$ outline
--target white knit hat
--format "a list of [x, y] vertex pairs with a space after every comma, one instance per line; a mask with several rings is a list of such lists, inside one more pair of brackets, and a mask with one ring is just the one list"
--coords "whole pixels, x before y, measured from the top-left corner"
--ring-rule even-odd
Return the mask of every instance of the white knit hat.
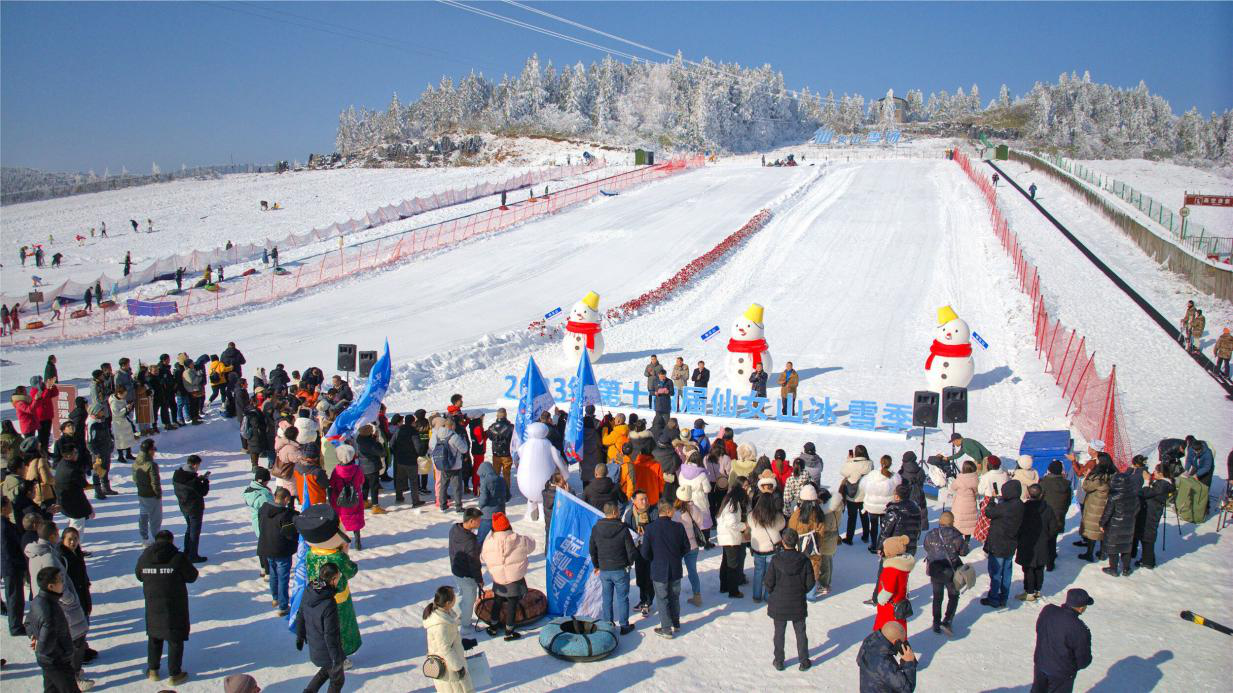
[[1032, 469], [1035, 464], [1031, 455], [1023, 454], [1018, 457], [1017, 462], [1019, 469], [1028, 470]]
[[676, 496], [677, 500], [689, 502], [691, 501], [692, 495], [691, 488], [688, 486], [679, 486], [676, 491]]
[[340, 464], [347, 464], [354, 460], [355, 456], [355, 451], [352, 446], [345, 444], [340, 444], [336, 449], [335, 454]]
[[806, 484], [801, 487], [799, 497], [801, 501], [817, 501], [818, 497], [817, 489], [811, 484]]

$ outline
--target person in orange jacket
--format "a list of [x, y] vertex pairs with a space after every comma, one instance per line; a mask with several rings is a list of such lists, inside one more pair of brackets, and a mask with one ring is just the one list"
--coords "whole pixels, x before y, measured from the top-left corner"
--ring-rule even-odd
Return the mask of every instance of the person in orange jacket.
[[648, 495], [648, 502], [653, 506], [657, 503], [665, 485], [662, 469], [658, 461], [651, 455], [645, 452], [638, 455], [634, 462], [634, 482], [635, 488], [645, 491]]

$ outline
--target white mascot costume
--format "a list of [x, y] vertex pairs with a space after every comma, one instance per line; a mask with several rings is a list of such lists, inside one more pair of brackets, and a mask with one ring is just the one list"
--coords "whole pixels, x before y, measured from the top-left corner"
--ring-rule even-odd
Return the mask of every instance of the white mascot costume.
[[925, 374], [930, 390], [940, 393], [944, 387], [967, 387], [972, 379], [974, 372], [974, 362], [972, 358], [971, 336], [969, 327], [965, 321], [961, 320], [949, 305], [938, 309], [938, 326], [935, 333], [935, 339], [930, 348], [930, 354], [925, 363]]
[[545, 486], [554, 472], [559, 471], [567, 480], [569, 472], [561, 455], [547, 438], [549, 430], [545, 423], [535, 422], [527, 425], [526, 432], [527, 439], [521, 442], [517, 450], [518, 458], [517, 481], [520, 492], [528, 499], [528, 517], [533, 520], [537, 520]]
[[582, 348], [587, 347], [592, 364], [600, 359], [604, 352], [604, 342], [600, 324], [601, 316], [598, 309], [600, 296], [592, 291], [574, 305], [567, 318], [562, 346], [562, 351], [571, 362], [579, 361]]
[[769, 375], [773, 367], [768, 345], [764, 338], [763, 306], [753, 303], [733, 324], [727, 349], [729, 353], [726, 364], [726, 379], [735, 388], [742, 391], [748, 391], [750, 386], [749, 379], [750, 375], [759, 363]]

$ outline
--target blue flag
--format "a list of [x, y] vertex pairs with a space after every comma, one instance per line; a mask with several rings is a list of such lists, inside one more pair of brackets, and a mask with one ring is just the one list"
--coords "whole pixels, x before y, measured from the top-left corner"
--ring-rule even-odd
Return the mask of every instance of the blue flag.
[[548, 612], [555, 616], [584, 616], [598, 619], [601, 615], [602, 602], [600, 580], [594, 573], [589, 551], [589, 540], [593, 528], [603, 514], [567, 491], [558, 489], [556, 493], [549, 538], [546, 552]]
[[518, 457], [518, 448], [525, 438], [527, 425], [538, 421], [540, 414], [554, 406], [555, 401], [550, 392], [548, 383], [543, 376], [533, 358], [530, 356], [524, 376], [520, 382], [518, 410], [512, 435], [511, 448], [514, 458]]
[[391, 379], [391, 362], [388, 341], [387, 339], [382, 355], [373, 366], [363, 393], [345, 410], [338, 415], [326, 436], [335, 442], [351, 437], [359, 426], [376, 420], [383, 399], [389, 387]]
[[577, 463], [582, 463], [585, 432], [583, 426], [585, 404], [598, 404], [600, 399], [598, 386], [589, 357], [589, 351], [582, 348], [575, 383], [575, 389], [564, 436], [564, 455], [567, 460]]
[[[295, 566], [289, 587], [289, 602], [288, 627], [294, 634], [296, 619], [308, 581], [306, 561], [308, 550], [308, 544], [301, 535], [298, 539], [298, 546], [294, 562]], [[302, 511], [310, 506], [306, 475], [303, 479], [303, 487], [301, 491], [303, 502]]]

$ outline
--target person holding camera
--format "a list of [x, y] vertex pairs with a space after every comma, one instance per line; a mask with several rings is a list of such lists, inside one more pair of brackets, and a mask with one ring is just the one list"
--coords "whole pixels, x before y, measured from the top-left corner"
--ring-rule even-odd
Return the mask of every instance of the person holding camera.
[[204, 497], [208, 495], [210, 472], [199, 473], [202, 460], [199, 455], [189, 455], [184, 465], [175, 471], [172, 478], [174, 489], [181, 511], [185, 518], [186, 526], [184, 537], [184, 554], [193, 563], [202, 563], [209, 559], [200, 555], [199, 546], [204, 510]]
[[917, 669], [916, 657], [906, 638], [906, 628], [897, 621], [890, 621], [864, 639], [857, 656], [860, 678], [860, 693], [910, 693], [915, 690]]

